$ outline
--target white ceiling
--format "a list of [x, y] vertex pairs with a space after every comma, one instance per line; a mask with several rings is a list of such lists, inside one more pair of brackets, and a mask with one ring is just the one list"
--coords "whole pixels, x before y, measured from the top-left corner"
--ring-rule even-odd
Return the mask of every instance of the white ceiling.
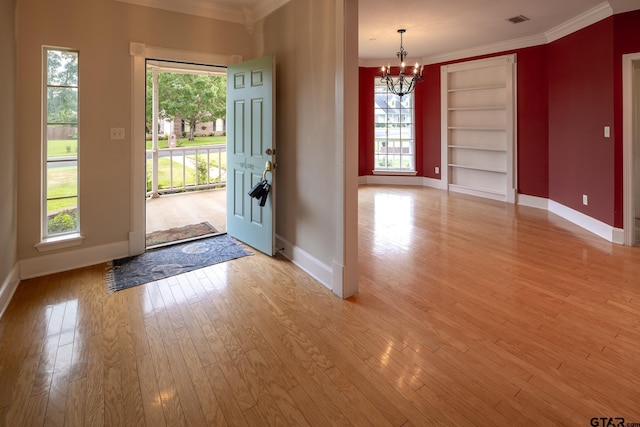
[[[640, 0], [404, 0], [396, 1], [384, 0], [359, 0], [359, 55], [361, 65], [377, 65], [381, 62], [394, 61], [400, 40], [397, 29], [405, 28], [403, 47], [409, 52], [409, 62], [417, 61], [431, 63], [547, 43], [616, 13], [640, 9]], [[250, 30], [255, 23], [290, 0], [118, 0], [136, 4], [215, 18], [245, 24]], [[514, 25], [506, 19], [522, 14], [531, 20]]]
[[[384, 59], [394, 59], [400, 42], [396, 29], [405, 28], [404, 47], [409, 52], [409, 57], [430, 63], [546, 43], [554, 40], [613, 14], [632, 10], [640, 9], [640, 0], [417, 0], [403, 0], [397, 3], [386, 0], [359, 0], [359, 55], [361, 60]], [[511, 23], [506, 19], [523, 14], [531, 20], [516, 24]]]

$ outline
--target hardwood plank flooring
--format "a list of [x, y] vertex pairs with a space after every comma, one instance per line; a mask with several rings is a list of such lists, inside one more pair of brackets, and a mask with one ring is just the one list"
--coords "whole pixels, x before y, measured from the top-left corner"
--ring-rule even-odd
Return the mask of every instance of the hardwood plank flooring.
[[450, 425], [591, 425], [591, 418], [624, 418], [626, 423], [640, 423], [640, 249], [611, 244], [548, 212], [424, 188], [364, 186], [359, 189], [359, 248], [360, 294], [343, 301], [281, 256], [271, 258], [258, 254], [107, 295], [104, 287], [104, 264], [21, 282], [0, 324], [0, 425], [130, 426], [386, 425], [393, 426]]

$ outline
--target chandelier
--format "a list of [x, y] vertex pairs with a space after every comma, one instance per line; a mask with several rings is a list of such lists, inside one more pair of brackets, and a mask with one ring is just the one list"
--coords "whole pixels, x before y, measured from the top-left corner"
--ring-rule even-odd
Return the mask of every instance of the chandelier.
[[392, 93], [401, 97], [414, 91], [416, 83], [423, 81], [423, 74], [424, 66], [420, 67], [417, 61], [411, 73], [413, 77], [407, 78], [405, 72], [405, 59], [408, 54], [404, 49], [402, 43], [402, 35], [407, 31], [404, 29], [398, 29], [397, 31], [400, 35], [400, 49], [397, 53], [397, 56], [400, 60], [400, 73], [398, 77], [391, 76], [391, 68], [390, 63], [382, 67], [382, 73], [381, 82], [386, 83], [388, 90]]

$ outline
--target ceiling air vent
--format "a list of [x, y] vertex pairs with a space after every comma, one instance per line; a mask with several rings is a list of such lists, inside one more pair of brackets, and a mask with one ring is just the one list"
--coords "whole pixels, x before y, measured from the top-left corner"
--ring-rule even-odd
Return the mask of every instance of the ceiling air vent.
[[519, 15], [511, 18], [509, 18], [506, 20], [514, 24], [520, 23], [528, 20], [530, 19], [523, 15]]

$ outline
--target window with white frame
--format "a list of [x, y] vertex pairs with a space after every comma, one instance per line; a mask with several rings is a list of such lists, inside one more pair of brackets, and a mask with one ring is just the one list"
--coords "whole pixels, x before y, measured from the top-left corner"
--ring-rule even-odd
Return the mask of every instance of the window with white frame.
[[376, 80], [374, 87], [374, 172], [400, 172], [415, 173], [414, 100], [414, 94], [410, 93], [400, 97], [388, 91], [387, 86]]
[[78, 172], [79, 160], [79, 122], [78, 118], [79, 104], [78, 94], [79, 72], [79, 52], [67, 49], [44, 47], [43, 52], [44, 72], [43, 81], [43, 208], [42, 212], [43, 222], [43, 239], [79, 232], [79, 176]]

